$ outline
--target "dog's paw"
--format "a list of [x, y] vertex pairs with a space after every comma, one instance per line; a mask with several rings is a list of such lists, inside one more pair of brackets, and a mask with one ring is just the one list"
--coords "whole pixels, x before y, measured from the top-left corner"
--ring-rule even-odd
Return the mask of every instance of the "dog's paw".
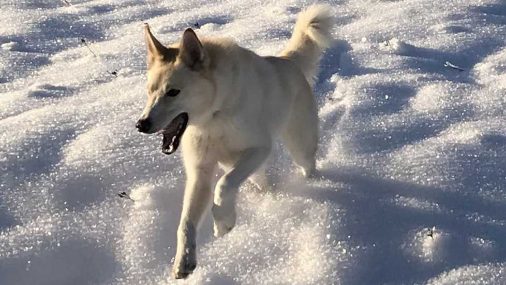
[[193, 251], [193, 253], [187, 252], [189, 253], [186, 253], [182, 256], [180, 258], [176, 257], [176, 261], [174, 265], [173, 272], [173, 277], [176, 279], [183, 279], [188, 277], [195, 269], [197, 265], [196, 258], [196, 257]]
[[236, 219], [236, 213], [234, 207], [226, 207], [222, 205], [221, 206], [214, 204], [212, 209], [214, 222], [214, 237], [220, 237], [226, 234], [232, 230], [235, 225]]

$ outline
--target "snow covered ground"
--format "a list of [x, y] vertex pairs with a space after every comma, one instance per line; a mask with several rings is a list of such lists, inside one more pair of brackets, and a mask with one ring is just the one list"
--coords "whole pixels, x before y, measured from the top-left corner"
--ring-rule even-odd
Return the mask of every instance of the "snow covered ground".
[[[2, 0], [0, 14], [0, 284], [327, 284], [506, 284], [506, 3], [502, 0], [353, 0], [331, 1], [336, 16], [335, 43], [322, 59], [322, 71], [316, 87], [322, 132], [318, 162], [321, 178], [305, 182], [296, 174], [282, 148], [277, 146], [270, 171], [276, 183], [273, 193], [261, 193], [246, 183], [240, 190], [238, 226], [224, 238], [213, 238], [210, 217], [204, 222], [199, 239], [199, 265], [192, 277], [176, 283], [170, 276], [184, 180], [179, 154], [168, 157], [160, 153], [161, 137], [138, 134], [133, 126], [145, 101], [145, 51], [141, 23], [149, 22], [155, 34], [165, 43], [177, 41], [183, 29], [199, 23], [198, 35], [227, 36], [265, 56], [278, 53], [286, 43], [298, 12], [310, 3], [296, 0], [252, 1], [69, 0], [19, 1]], [[117, 197], [117, 193], [128, 192], [135, 202]]]

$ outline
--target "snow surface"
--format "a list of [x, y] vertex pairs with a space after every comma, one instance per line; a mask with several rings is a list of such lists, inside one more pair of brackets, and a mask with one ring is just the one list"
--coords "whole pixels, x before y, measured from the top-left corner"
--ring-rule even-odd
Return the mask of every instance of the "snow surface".
[[[175, 282], [170, 276], [184, 177], [179, 154], [168, 157], [160, 152], [161, 137], [138, 134], [133, 125], [145, 104], [145, 51], [141, 23], [149, 22], [155, 34], [165, 43], [177, 41], [184, 28], [199, 23], [198, 35], [227, 36], [265, 56], [278, 53], [285, 45], [298, 12], [310, 3], [296, 0], [258, 1], [156, 1], [68, 0], [72, 5], [56, 0], [32, 1], [2, 1], [0, 12], [0, 227], [0, 284], [402, 284], [506, 284], [506, 20], [506, 2], [499, 0], [381, 0], [331, 1], [336, 17], [335, 42], [322, 61], [322, 70], [316, 86], [322, 134], [318, 159], [320, 178], [306, 182], [295, 173], [285, 152], [277, 146], [270, 172], [276, 182], [273, 193], [261, 193], [248, 184], [241, 187], [237, 228], [221, 239], [212, 238], [211, 219], [207, 217], [199, 235], [198, 268], [188, 280]], [[124, 190], [134, 201], [116, 196]]]

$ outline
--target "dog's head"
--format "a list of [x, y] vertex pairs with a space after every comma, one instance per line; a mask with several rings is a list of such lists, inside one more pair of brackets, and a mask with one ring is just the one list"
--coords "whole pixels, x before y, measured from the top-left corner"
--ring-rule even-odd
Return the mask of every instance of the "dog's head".
[[208, 56], [196, 34], [192, 29], [185, 30], [180, 43], [170, 47], [166, 47], [159, 42], [150, 31], [149, 26], [145, 23], [145, 35], [147, 47], [147, 61], [148, 65], [147, 78], [147, 102], [142, 114], [136, 125], [137, 129], [141, 132], [149, 134], [159, 132], [163, 133], [163, 142], [162, 151], [167, 154], [173, 153], [177, 148], [181, 138], [190, 120], [197, 120], [204, 115], [211, 105], [215, 96], [215, 89], [210, 76]]

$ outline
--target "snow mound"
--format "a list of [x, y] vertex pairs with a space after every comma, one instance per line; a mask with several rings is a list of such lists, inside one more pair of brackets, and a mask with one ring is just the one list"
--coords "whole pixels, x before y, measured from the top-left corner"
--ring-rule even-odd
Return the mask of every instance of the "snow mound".
[[436, 278], [429, 280], [428, 285], [433, 285], [437, 284], [439, 285], [462, 284], [476, 285], [497, 284], [502, 284], [506, 283], [506, 268], [504, 264], [488, 264], [484, 265], [464, 266], [459, 268], [451, 270], [450, 272], [442, 274], [442, 275]]

